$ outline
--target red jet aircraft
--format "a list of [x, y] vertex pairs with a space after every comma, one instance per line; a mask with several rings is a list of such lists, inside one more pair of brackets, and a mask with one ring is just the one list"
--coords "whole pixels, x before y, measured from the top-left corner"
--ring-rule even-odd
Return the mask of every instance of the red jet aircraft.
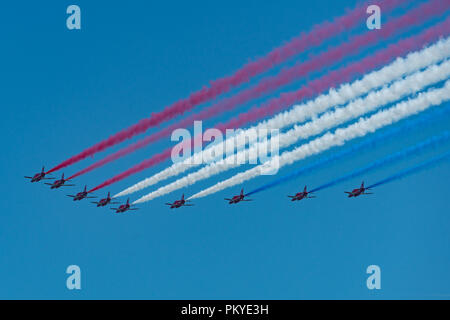
[[68, 181], [68, 179], [64, 179], [64, 172], [61, 179], [54, 181], [54, 183], [53, 184], [49, 183], [44, 183], [51, 186], [51, 189], [55, 189], [60, 187], [63, 186], [74, 186], [74, 184], [65, 184], [66, 181]]
[[305, 198], [315, 198], [315, 196], [310, 196], [308, 195], [313, 193], [307, 191], [307, 186], [305, 186], [303, 192], [299, 192], [297, 193], [293, 196], [288, 195], [291, 199], [291, 201], [299, 201]]
[[225, 200], [229, 201], [229, 204], [235, 204], [241, 201], [253, 201], [250, 199], [244, 199], [245, 195], [244, 196], [244, 191], [245, 190], [241, 189], [241, 193], [238, 195], [234, 196], [230, 199], [231, 198], [225, 198]]
[[181, 200], [177, 200], [172, 203], [166, 203], [166, 205], [169, 205], [171, 209], [176, 208], [180, 208], [182, 206], [193, 206], [193, 204], [189, 204], [185, 203], [190, 201], [191, 200], [186, 200], [184, 199], [184, 195], [183, 193]]
[[68, 195], [68, 196], [73, 198], [74, 201], [81, 200], [85, 198], [97, 198], [94, 196], [88, 196], [87, 188], [86, 184], [84, 190], [84, 191], [78, 193], [74, 196], [75, 195]]
[[110, 196], [110, 192], [108, 192], [108, 194], [106, 198], [104, 198], [97, 202], [91, 202], [97, 205], [97, 207], [102, 207], [108, 205], [109, 203], [114, 204], [118, 204], [118, 202], [112, 202], [111, 203], [112, 199]]
[[120, 205], [119, 208], [111, 208], [111, 210], [116, 210], [116, 213], [123, 213], [129, 210], [138, 210], [138, 208], [131, 208], [132, 204], [129, 204], [129, 199], [128, 197], [126, 204]]
[[348, 197], [356, 197], [360, 195], [365, 195], [372, 194], [374, 193], [368, 193], [364, 191], [369, 190], [370, 190], [369, 188], [365, 188], [364, 186], [364, 182], [362, 182], [361, 187], [353, 190], [350, 192], [345, 191], [348, 195]]
[[37, 173], [32, 177], [28, 176], [24, 176], [25, 178], [30, 179], [30, 182], [37, 182], [41, 180], [53, 179], [55, 178], [45, 178], [46, 174], [44, 168], [45, 167], [42, 167], [42, 171], [38, 173]]

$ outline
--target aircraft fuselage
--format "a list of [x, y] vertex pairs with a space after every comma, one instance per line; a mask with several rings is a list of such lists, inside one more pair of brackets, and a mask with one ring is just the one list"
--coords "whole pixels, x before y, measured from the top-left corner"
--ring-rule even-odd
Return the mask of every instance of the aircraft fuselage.
[[81, 200], [85, 198], [86, 198], [88, 193], [84, 191], [82, 192], [77, 193], [75, 197], [73, 199], [74, 201]]
[[103, 198], [105, 199], [101, 199], [97, 204], [97, 208], [98, 207], [106, 206], [110, 201], [110, 199], [108, 198]]
[[116, 213], [122, 213], [128, 210], [130, 207], [130, 206], [126, 204], [124, 205], [119, 206], [119, 207], [116, 211]]
[[178, 208], [184, 205], [185, 201], [183, 200], [177, 200], [170, 206], [171, 210], [173, 208]]
[[51, 185], [51, 189], [55, 189], [61, 187], [65, 182], [65, 180], [57, 180]]
[[352, 190], [352, 192], [347, 196], [350, 197], [356, 197], [364, 193], [365, 189], [363, 188], [360, 188], [356, 189]]
[[42, 173], [38, 173], [34, 175], [30, 181], [31, 182], [37, 182], [41, 180], [45, 177], [45, 173], [43, 171]]
[[244, 198], [244, 196], [242, 195], [236, 195], [238, 196], [234, 196], [229, 202], [229, 204], [235, 204], [243, 200]]
[[299, 201], [307, 197], [308, 193], [304, 192], [301, 192], [297, 193], [294, 197], [293, 196], [291, 201]]

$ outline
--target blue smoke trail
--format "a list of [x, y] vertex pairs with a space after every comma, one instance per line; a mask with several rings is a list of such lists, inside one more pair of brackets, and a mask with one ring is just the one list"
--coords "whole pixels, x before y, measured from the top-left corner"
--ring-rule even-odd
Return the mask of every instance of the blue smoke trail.
[[313, 170], [334, 162], [341, 159], [352, 155], [363, 150], [374, 147], [380, 143], [382, 143], [387, 139], [393, 136], [401, 133], [405, 133], [411, 130], [415, 129], [419, 126], [424, 125], [437, 120], [441, 120], [444, 117], [449, 115], [450, 111], [450, 104], [448, 104], [443, 107], [422, 115], [416, 119], [408, 120], [403, 124], [392, 128], [381, 133], [378, 133], [372, 137], [368, 138], [364, 141], [341, 151], [337, 152], [330, 156], [324, 157], [313, 163], [303, 167], [295, 172], [290, 173], [262, 186], [255, 189], [245, 194], [248, 196], [263, 191], [300, 176]]
[[444, 131], [441, 135], [435, 136], [422, 142], [410, 147], [400, 151], [394, 153], [384, 158], [375, 161], [369, 164], [350, 173], [335, 179], [312, 190], [309, 192], [314, 192], [328, 188], [337, 184], [348, 180], [373, 170], [377, 169], [386, 165], [406, 158], [412, 155], [415, 155], [431, 147], [436, 147], [440, 145], [444, 142], [450, 140], [450, 131]]
[[447, 152], [439, 156], [437, 156], [429, 160], [407, 169], [401, 171], [391, 176], [373, 184], [367, 187], [368, 188], [372, 188], [400, 179], [409, 175], [431, 167], [438, 164], [439, 162], [443, 161], [450, 160], [450, 151]]

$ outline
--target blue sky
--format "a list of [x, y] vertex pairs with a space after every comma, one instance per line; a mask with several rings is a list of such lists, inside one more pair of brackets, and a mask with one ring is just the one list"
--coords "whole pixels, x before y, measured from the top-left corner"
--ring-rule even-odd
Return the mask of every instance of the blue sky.
[[[2, 104], [3, 152], [0, 164], [2, 168], [0, 238], [0, 298], [113, 299], [338, 299], [450, 298], [450, 260], [448, 230], [450, 223], [447, 182], [450, 178], [448, 163], [378, 188], [373, 196], [347, 199], [342, 191], [357, 187], [363, 179], [368, 183], [377, 181], [403, 168], [448, 150], [447, 145], [318, 193], [318, 198], [292, 204], [285, 196], [301, 190], [305, 184], [315, 187], [357, 167], [437, 134], [450, 127], [450, 119], [445, 117], [430, 125], [397, 137], [377, 148], [253, 196], [255, 201], [228, 206], [223, 199], [239, 192], [239, 186], [196, 201], [196, 206], [171, 211], [163, 203], [180, 198], [181, 192], [190, 195], [239, 171], [234, 170], [143, 205], [132, 214], [114, 215], [111, 210], [97, 208], [85, 201], [76, 204], [64, 195], [79, 191], [86, 183], [90, 188], [172, 144], [164, 140], [75, 180], [76, 187], [53, 191], [41, 184], [31, 184], [22, 177], [35, 173], [44, 165], [49, 168], [81, 150], [200, 88], [211, 80], [229, 74], [251, 59], [260, 56], [315, 24], [341, 14], [357, 1], [232, 1], [219, 3], [210, 1], [130, 2], [119, 5], [106, 1], [77, 1], [82, 13], [82, 30], [68, 31], [65, 24], [66, 9], [72, 2], [54, 1], [5, 4], [0, 19], [3, 36], [0, 56]], [[166, 167], [166, 163], [119, 182], [97, 193], [100, 197], [108, 191], [114, 193]], [[65, 269], [72, 264], [80, 265], [82, 275], [82, 291], [67, 291]], [[372, 292], [366, 288], [366, 267], [373, 264], [380, 265], [382, 273], [382, 290]], [[418, 26], [399, 36], [344, 60], [349, 62], [423, 28]], [[274, 178], [267, 176], [249, 181], [243, 187], [249, 191]], [[88, 159], [62, 171], [69, 175], [94, 161]], [[206, 122], [205, 127], [237, 115], [233, 112]], [[330, 41], [312, 54], [346, 39], [346, 35]], [[302, 79], [278, 92], [297, 88], [307, 80]], [[303, 165], [299, 163], [279, 171], [285, 174]], [[308, 57], [306, 53], [286, 63], [290, 65]], [[247, 110], [255, 103], [249, 103], [238, 110]], [[320, 76], [327, 68], [310, 76]]]

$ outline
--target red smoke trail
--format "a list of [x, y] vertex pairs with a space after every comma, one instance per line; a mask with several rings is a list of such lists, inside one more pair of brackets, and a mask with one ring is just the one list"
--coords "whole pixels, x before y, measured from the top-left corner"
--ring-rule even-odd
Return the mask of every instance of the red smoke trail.
[[369, 69], [371, 69], [392, 59], [392, 55], [398, 56], [409, 50], [414, 50], [419, 48], [418, 43], [426, 43], [450, 32], [450, 17], [445, 22], [427, 30], [418, 37], [406, 39], [389, 47], [389, 52], [381, 52], [374, 56], [366, 58], [359, 63], [353, 64], [340, 70], [333, 71], [321, 78], [309, 82], [308, 85], [296, 91], [281, 94], [280, 97], [269, 100], [268, 102], [259, 107], [254, 107], [246, 113], [241, 114], [227, 123], [218, 125], [219, 131], [222, 128], [237, 128], [247, 123], [266, 117], [286, 108], [303, 99], [323, 91], [331, 87], [335, 87], [341, 83], [350, 80], [355, 73], [362, 73]]
[[[195, 106], [208, 101], [222, 94], [227, 92], [233, 88], [247, 82], [252, 78], [262, 73], [313, 46], [317, 46], [324, 42], [325, 40], [353, 27], [357, 24], [362, 22], [366, 17], [366, 7], [371, 3], [367, 3], [350, 11], [345, 15], [334, 19], [332, 22], [327, 22], [314, 26], [310, 32], [301, 34], [282, 46], [275, 49], [265, 56], [253, 62], [247, 64], [230, 76], [219, 79], [211, 82], [209, 87], [203, 87], [201, 90], [191, 94], [187, 99], [180, 100], [169, 106], [160, 112], [152, 113], [150, 118], [143, 119], [134, 125], [117, 133], [74, 156], [64, 161], [47, 172], [50, 173], [73, 164], [103, 150], [141, 133], [145, 132], [148, 128], [156, 126], [174, 117], [192, 109]], [[406, 0], [383, 0], [377, 4], [381, 6], [383, 15], [392, 10]]]
[[375, 42], [381, 38], [385, 38], [404, 27], [425, 21], [429, 17], [444, 10], [450, 6], [450, 2], [438, 0], [423, 5], [384, 25], [381, 30], [374, 31], [370, 31], [362, 35], [356, 36], [344, 44], [327, 51], [313, 58], [308, 63], [298, 64], [293, 67], [284, 69], [276, 76], [266, 78], [253, 87], [243, 91], [212, 106], [188, 117], [145, 138], [112, 154], [80, 171], [74, 174], [71, 178], [76, 177], [106, 164], [171, 134], [175, 129], [189, 126], [196, 120], [203, 120], [219, 114], [251, 100], [290, 82], [312, 71], [333, 63], [345, 56], [358, 51], [363, 47]]
[[[259, 108], [255, 108], [237, 118], [215, 127], [223, 132], [227, 129], [237, 128], [248, 122], [263, 118], [280, 110], [288, 107], [302, 99], [318, 94], [331, 87], [335, 87], [344, 82], [348, 82], [351, 78], [369, 71], [385, 64], [397, 57], [421, 48], [428, 43], [432, 42], [441, 36], [447, 35], [450, 31], [450, 18], [447, 18], [445, 21], [424, 31], [420, 35], [402, 40], [395, 44], [391, 44], [388, 48], [378, 51], [375, 55], [367, 57], [359, 61], [332, 72], [316, 80], [312, 81], [306, 86], [296, 91], [282, 94], [279, 98], [272, 99]], [[168, 148], [163, 152], [152, 157], [106, 181], [89, 191], [91, 192], [112, 184], [125, 178], [157, 164], [169, 158], [171, 154], [172, 148]], [[202, 136], [196, 136], [193, 141], [201, 141]], [[192, 141], [185, 141], [182, 145], [186, 146]]]

